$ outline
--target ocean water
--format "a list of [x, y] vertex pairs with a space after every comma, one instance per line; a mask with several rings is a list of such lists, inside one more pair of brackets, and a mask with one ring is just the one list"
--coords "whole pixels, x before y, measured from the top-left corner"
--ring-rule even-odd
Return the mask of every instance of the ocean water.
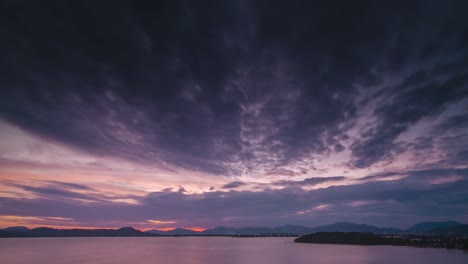
[[426, 264], [439, 263], [449, 264], [468, 263], [468, 252], [457, 250], [387, 246], [326, 245], [293, 243], [293, 238], [242, 238], [220, 237], [137, 237], [105, 238], [0, 238], [0, 263], [5, 264], [21, 263], [50, 264], [82, 264], [86, 263], [93, 264], [101, 263], [112, 264], [127, 263], [131, 264], [168, 263], [184, 264], [188, 263], [201, 264], [217, 263], [228, 264], [236, 263], [249, 264], [298, 263], [353, 264], [422, 263]]

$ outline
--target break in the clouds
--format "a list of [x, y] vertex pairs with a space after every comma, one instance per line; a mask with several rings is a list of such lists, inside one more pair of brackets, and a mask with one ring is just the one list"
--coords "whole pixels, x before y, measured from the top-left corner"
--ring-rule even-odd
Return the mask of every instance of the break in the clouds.
[[75, 226], [111, 226], [128, 223], [148, 227], [154, 222], [188, 226], [213, 226], [230, 220], [235, 225], [253, 224], [310, 223], [339, 221], [346, 217], [366, 222], [364, 215], [384, 225], [387, 215], [398, 214], [408, 224], [411, 220], [448, 217], [466, 221], [462, 207], [467, 205], [467, 194], [461, 189], [465, 181], [468, 155], [468, 20], [464, 14], [468, 4], [463, 1], [319, 1], [73, 1], [7, 1], [0, 2], [0, 72], [0, 197], [0, 212], [8, 221], [37, 218], [33, 224], [59, 224], [66, 226], [72, 219]]
[[291, 222], [304, 225], [325, 224], [337, 219], [348, 221], [382, 225], [409, 226], [415, 222], [430, 219], [457, 219], [467, 222], [466, 205], [468, 201], [468, 169], [447, 169], [441, 170], [411, 171], [404, 173], [396, 173], [405, 176], [395, 180], [382, 180], [377, 177], [370, 179], [358, 179], [350, 185], [341, 185], [309, 191], [295, 186], [274, 190], [266, 188], [260, 191], [218, 191], [190, 194], [179, 191], [163, 190], [149, 193], [143, 196], [132, 196], [139, 202], [134, 204], [113, 202], [103, 194], [91, 192], [77, 196], [76, 191], [81, 186], [68, 186], [64, 190], [61, 183], [47, 183], [49, 187], [35, 188], [20, 186], [39, 196], [33, 199], [1, 198], [2, 213], [8, 216], [27, 216], [45, 220], [37, 220], [33, 223], [37, 225], [44, 224], [49, 216], [59, 216], [68, 220], [56, 220], [55, 224], [64, 225], [105, 226], [114, 225], [120, 226], [130, 223], [136, 227], [148, 227], [148, 221], [158, 221], [158, 225], [170, 222], [170, 226], [196, 226], [209, 227], [219, 225], [237, 226], [250, 225], [279, 225]]

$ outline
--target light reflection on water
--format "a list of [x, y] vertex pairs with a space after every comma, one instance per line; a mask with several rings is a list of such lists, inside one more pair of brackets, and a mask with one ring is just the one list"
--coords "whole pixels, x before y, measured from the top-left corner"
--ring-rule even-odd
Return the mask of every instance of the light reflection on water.
[[192, 263], [196, 264], [219, 263], [227, 264], [236, 263], [248, 264], [277, 263], [320, 263], [331, 264], [340, 263], [352, 264], [423, 263], [428, 264], [437, 263], [464, 264], [468, 263], [468, 252], [457, 250], [384, 246], [321, 245], [315, 244], [298, 244], [292, 242], [293, 238], [241, 238], [219, 237], [171, 237], [131, 238], [8, 238], [0, 239], [0, 260], [1, 264], [22, 263], [72, 264], [83, 263], [95, 264], [100, 263], [118, 264], [123, 263]]

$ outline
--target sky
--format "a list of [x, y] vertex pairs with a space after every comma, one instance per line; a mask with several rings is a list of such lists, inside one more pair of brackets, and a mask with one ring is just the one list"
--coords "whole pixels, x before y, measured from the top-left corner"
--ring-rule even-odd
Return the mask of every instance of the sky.
[[421, 221], [453, 220], [468, 223], [468, 30], [468, 1], [178, 1], [24, 1], [2, 0], [0, 7], [0, 226], [111, 228], [127, 226], [143, 229], [168, 229], [178, 227], [201, 230], [218, 226], [276, 226], [288, 224], [314, 226], [342, 221], [405, 228]]

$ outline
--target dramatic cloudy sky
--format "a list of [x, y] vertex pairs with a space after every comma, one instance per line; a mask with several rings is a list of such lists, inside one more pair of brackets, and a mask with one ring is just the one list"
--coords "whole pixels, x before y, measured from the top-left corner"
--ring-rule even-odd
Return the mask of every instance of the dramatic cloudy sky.
[[403, 228], [422, 220], [456, 220], [468, 223], [468, 16], [468, 1], [218, 1], [123, 1], [28, 1], [2, 0], [0, 9], [0, 227], [15, 225], [73, 227], [202, 228], [220, 226], [273, 226], [285, 224], [317, 225], [345, 221]]

